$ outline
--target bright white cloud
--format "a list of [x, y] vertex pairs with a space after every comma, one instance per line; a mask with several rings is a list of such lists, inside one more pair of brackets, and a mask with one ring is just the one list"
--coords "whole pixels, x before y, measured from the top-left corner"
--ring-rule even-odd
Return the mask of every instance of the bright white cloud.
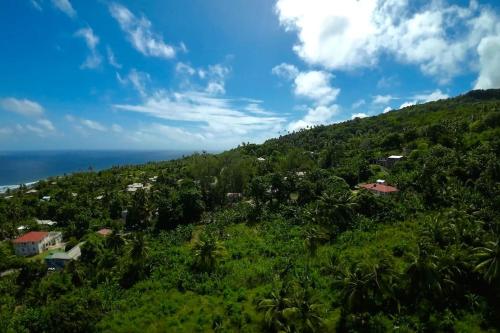
[[122, 5], [113, 2], [109, 7], [110, 12], [113, 17], [119, 24], [122, 30], [127, 34], [127, 38], [136, 50], [146, 56], [164, 58], [169, 59], [175, 57], [176, 53], [176, 49], [171, 45], [165, 43], [160, 35], [154, 33], [151, 29], [152, 23], [145, 17], [136, 17], [132, 12]]
[[376, 65], [381, 54], [390, 54], [400, 62], [418, 65], [424, 74], [435, 76], [442, 84], [462, 72], [475, 62], [477, 45], [487, 36], [498, 33], [499, 18], [485, 6], [479, 6], [476, 1], [471, 1], [469, 8], [456, 5], [447, 5], [445, 1], [434, 1], [414, 4], [408, 0], [347, 0], [343, 1], [321, 0], [304, 1], [300, 0], [277, 0], [276, 11], [281, 24], [289, 31], [297, 32], [298, 41], [294, 48], [295, 52], [310, 65], [320, 65], [328, 69], [345, 70]]
[[281, 63], [280, 65], [275, 66], [272, 70], [272, 74], [276, 75], [276, 76], [284, 78], [288, 80], [292, 80], [296, 78], [299, 74], [299, 71], [296, 66], [289, 64], [285, 63]]
[[76, 12], [72, 6], [69, 0], [52, 0], [52, 3], [56, 8], [64, 13], [71, 18], [72, 18], [76, 17], [77, 13]]
[[419, 94], [412, 96], [410, 101], [407, 101], [400, 106], [400, 108], [403, 108], [421, 103], [426, 103], [443, 99], [446, 99], [450, 97], [439, 89], [427, 94]]
[[295, 87], [294, 91], [295, 95], [312, 100], [317, 105], [327, 105], [333, 102], [336, 98], [340, 91], [340, 89], [330, 86], [330, 80], [334, 77], [331, 74], [323, 71], [309, 71], [307, 72], [302, 72], [297, 75], [294, 81]]
[[393, 109], [390, 107], [386, 107], [383, 111], [383, 113], [387, 113], [391, 111]]
[[373, 97], [373, 101], [372, 103], [376, 105], [387, 105], [392, 100], [396, 98], [390, 95], [377, 95]]
[[365, 113], [355, 113], [351, 115], [351, 119], [361, 118], [365, 118], [369, 116]]
[[42, 116], [44, 112], [44, 108], [38, 103], [27, 99], [18, 99], [10, 97], [8, 98], [4, 98], [0, 99], [0, 108], [6, 111], [11, 112], [17, 113], [26, 116]]
[[333, 122], [333, 117], [339, 113], [339, 109], [338, 105], [334, 105], [328, 106], [321, 105], [314, 108], [309, 108], [307, 114], [303, 119], [290, 123], [288, 127], [288, 131], [296, 131], [301, 129], [308, 128], [319, 125], [323, 125], [328, 124]]
[[480, 58], [480, 74], [475, 86], [475, 89], [481, 89], [500, 88], [500, 35], [499, 36], [484, 38], [478, 46], [478, 51]]
[[79, 30], [75, 33], [75, 36], [83, 39], [85, 42], [89, 50], [89, 53], [87, 57], [84, 62], [81, 66], [82, 69], [94, 69], [100, 66], [101, 62], [102, 62], [102, 58], [97, 49], [97, 46], [99, 42], [99, 38], [93, 32], [92, 28], [88, 27], [87, 28], [83, 28]]
[[264, 132], [269, 134], [277, 132], [281, 127], [284, 119], [275, 115], [271, 116], [257, 116], [246, 110], [246, 106], [236, 100], [226, 99], [211, 95], [205, 92], [196, 91], [192, 91], [168, 93], [164, 91], [157, 91], [145, 99], [144, 103], [136, 105], [124, 104], [113, 105], [116, 109], [121, 110], [142, 113], [160, 119], [178, 121], [182, 121], [197, 127], [199, 133], [204, 133], [205, 138], [209, 133], [212, 136], [220, 138], [224, 136], [237, 138], [251, 133], [260, 132]]

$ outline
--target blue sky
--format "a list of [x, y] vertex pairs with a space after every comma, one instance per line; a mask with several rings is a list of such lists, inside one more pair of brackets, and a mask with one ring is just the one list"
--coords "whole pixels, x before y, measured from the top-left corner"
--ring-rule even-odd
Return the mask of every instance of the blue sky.
[[0, 150], [74, 149], [197, 149], [220, 150], [233, 147], [242, 142], [260, 142], [283, 133], [321, 124], [329, 124], [354, 118], [374, 115], [404, 106], [453, 96], [475, 88], [500, 88], [500, 5], [497, 1], [323, 0], [210, 0], [172, 1], [2, 0], [0, 6]]

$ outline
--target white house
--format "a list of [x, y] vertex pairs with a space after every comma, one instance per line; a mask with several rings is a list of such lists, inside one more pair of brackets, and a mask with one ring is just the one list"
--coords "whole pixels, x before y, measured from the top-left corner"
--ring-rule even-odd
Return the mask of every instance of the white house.
[[135, 192], [139, 189], [143, 189], [144, 187], [145, 186], [141, 183], [135, 183], [128, 185], [126, 191], [129, 192]]
[[14, 240], [13, 243], [16, 255], [25, 256], [35, 255], [40, 253], [46, 250], [50, 247], [60, 244], [62, 241], [62, 232], [56, 232], [33, 231], [25, 234]]

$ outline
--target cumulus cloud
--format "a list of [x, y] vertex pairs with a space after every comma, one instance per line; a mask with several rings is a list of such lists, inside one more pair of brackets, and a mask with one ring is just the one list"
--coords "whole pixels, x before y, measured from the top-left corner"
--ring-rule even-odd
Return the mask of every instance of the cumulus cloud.
[[297, 32], [298, 41], [293, 49], [303, 60], [312, 65], [319, 65], [328, 69], [347, 70], [363, 67], [369, 67], [377, 64], [382, 54], [390, 54], [399, 62], [418, 65], [422, 72], [435, 77], [442, 83], [457, 75], [474, 63], [476, 48], [485, 37], [498, 34], [499, 21], [497, 16], [485, 6], [480, 6], [473, 0], [468, 7], [449, 5], [444, 1], [423, 2], [415, 4], [407, 0], [347, 0], [343, 1], [317, 0], [307, 2], [300, 0], [277, 0], [276, 11], [281, 24], [286, 30]]
[[399, 108], [403, 108], [421, 103], [426, 103], [443, 99], [445, 99], [449, 98], [449, 96], [438, 89], [433, 92], [429, 93], [419, 94], [412, 96], [411, 100], [404, 103]]
[[369, 116], [365, 113], [355, 113], [351, 115], [351, 119], [361, 118], [365, 118]]
[[117, 124], [113, 124], [111, 127], [111, 130], [116, 133], [122, 133], [123, 131], [123, 127]]
[[390, 107], [386, 107], [383, 111], [383, 113], [387, 113], [391, 111], [393, 109]]
[[[126, 34], [129, 41], [137, 51], [146, 56], [163, 58], [168, 59], [175, 57], [177, 48], [164, 42], [161, 36], [153, 32], [151, 28], [152, 26], [151, 22], [144, 16], [140, 17], [135, 16], [129, 9], [117, 3], [111, 3], [109, 9], [112, 16], [119, 24], [121, 28]], [[186, 50], [186, 48], [181, 46], [180, 50]]]
[[299, 74], [299, 71], [296, 66], [289, 64], [285, 63], [281, 63], [280, 65], [275, 66], [272, 70], [272, 74], [276, 75], [276, 76], [284, 78], [288, 80], [292, 80], [296, 78]]
[[390, 95], [377, 95], [373, 97], [373, 101], [372, 103], [376, 105], [386, 105], [392, 101], [390, 100], [396, 99], [396, 98]]
[[72, 6], [69, 0], [52, 0], [52, 2], [53, 6], [57, 8], [59, 10], [64, 13], [69, 17], [72, 18], [76, 17], [77, 13], [76, 12]]
[[85, 42], [89, 50], [89, 53], [87, 57], [84, 62], [81, 66], [82, 69], [94, 69], [100, 66], [101, 62], [102, 62], [102, 58], [97, 49], [97, 46], [99, 42], [99, 37], [93, 33], [92, 28], [88, 27], [84, 28], [78, 30], [75, 34], [76, 37], [82, 38]]
[[38, 117], [43, 115], [44, 109], [39, 103], [26, 99], [19, 99], [11, 97], [7, 97], [9, 98], [4, 98], [0, 99], [0, 108], [6, 111], [20, 114], [22, 115], [31, 117], [34, 116]]
[[331, 74], [323, 71], [310, 71], [306, 72], [302, 72], [297, 75], [294, 81], [295, 87], [294, 92], [296, 96], [304, 97], [313, 101], [317, 105], [327, 105], [333, 102], [336, 98], [340, 91], [340, 89], [330, 86], [330, 80], [334, 77]]
[[39, 126], [47, 131], [51, 131], [49, 132], [55, 131], [55, 128], [51, 121], [47, 119], [41, 119], [37, 121], [37, 122]]
[[324, 106], [326, 105], [321, 105], [314, 108], [309, 108], [307, 113], [304, 118], [289, 124], [288, 129], [290, 131], [296, 131], [305, 128], [309, 128], [318, 125], [322, 125], [332, 123], [334, 116], [339, 113], [339, 109], [338, 105]]
[[481, 89], [500, 88], [500, 33], [499, 36], [484, 38], [478, 46], [478, 51], [480, 58], [480, 72], [479, 77], [475, 85], [475, 89]]

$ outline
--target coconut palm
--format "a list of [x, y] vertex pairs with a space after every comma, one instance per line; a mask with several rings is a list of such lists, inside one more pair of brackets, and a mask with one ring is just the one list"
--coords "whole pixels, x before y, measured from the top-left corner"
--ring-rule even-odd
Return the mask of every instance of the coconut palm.
[[321, 244], [329, 240], [329, 236], [325, 231], [320, 228], [316, 226], [312, 226], [305, 231], [304, 236], [304, 244], [306, 248], [311, 256], [315, 256], [318, 248]]
[[207, 235], [203, 235], [195, 244], [192, 250], [195, 258], [195, 264], [197, 268], [207, 271], [211, 271], [215, 266], [218, 260], [225, 255], [225, 249], [221, 242], [211, 237], [205, 236]]
[[500, 240], [495, 241], [491, 241], [487, 242], [484, 247], [479, 247], [474, 249], [474, 256], [479, 260], [475, 267], [475, 271], [481, 272], [486, 280], [490, 283], [494, 281], [499, 278], [500, 274]]

